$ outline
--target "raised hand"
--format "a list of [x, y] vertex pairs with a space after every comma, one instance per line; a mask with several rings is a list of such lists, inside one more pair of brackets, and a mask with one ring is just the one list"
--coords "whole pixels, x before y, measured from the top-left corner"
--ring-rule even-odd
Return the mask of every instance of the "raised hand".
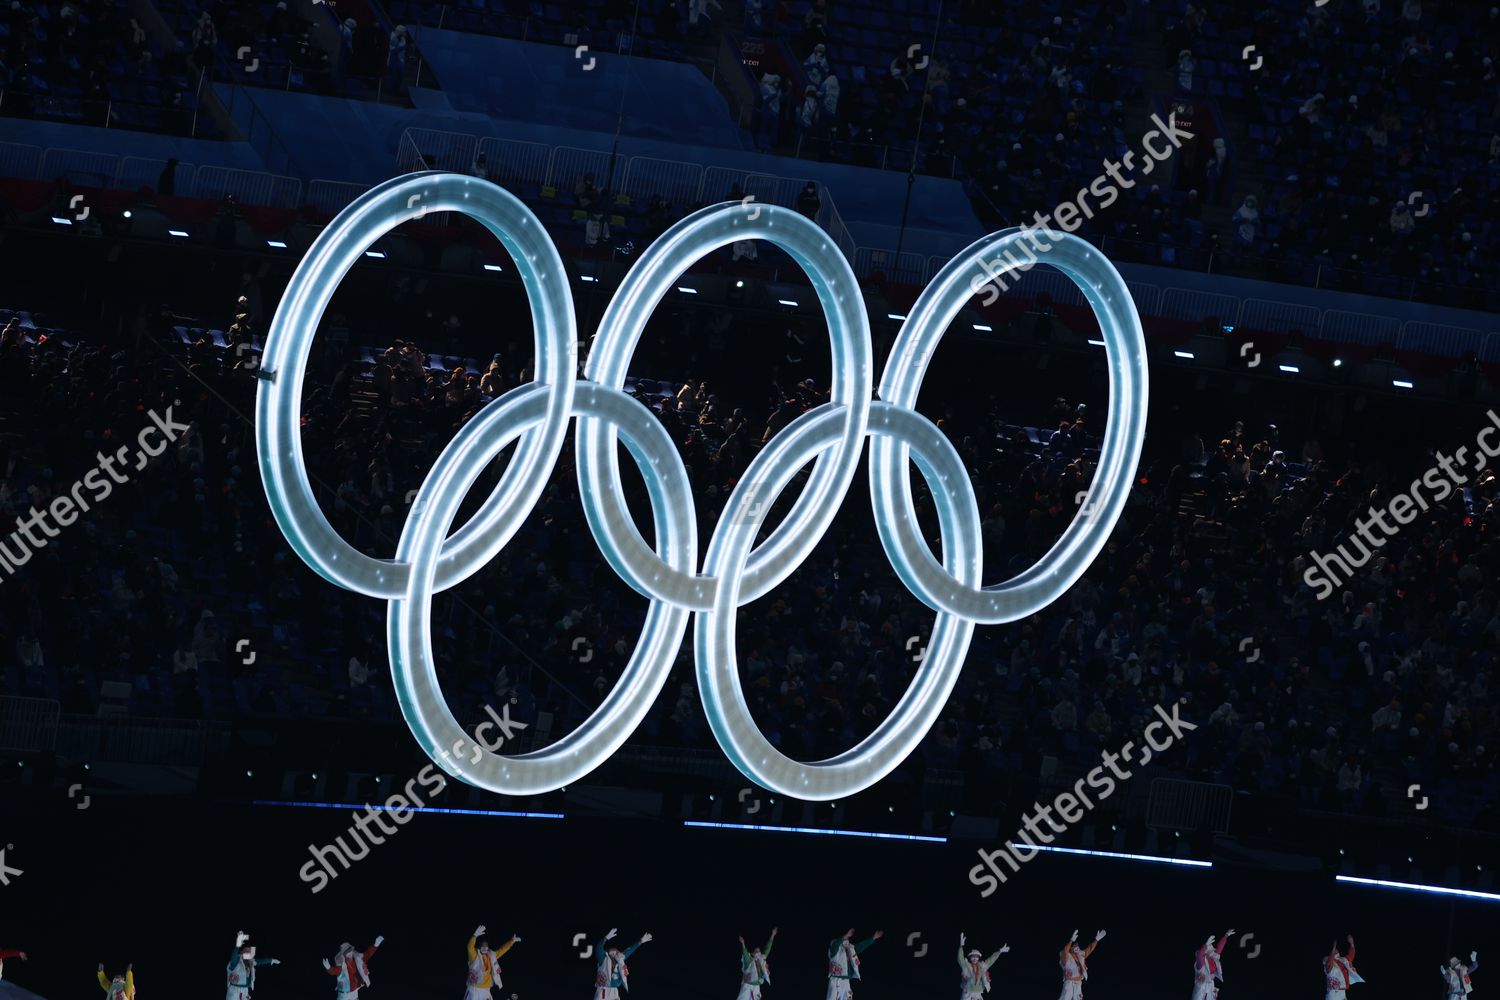
[[247, 933], [241, 930], [237, 932], [236, 941], [236, 947], [242, 947], [249, 937]]
[[966, 935], [961, 932], [960, 939], [960, 947], [963, 947], [966, 942]]
[[1072, 933], [1070, 939], [1070, 943], [1076, 942], [1079, 932], [1076, 928]]
[[383, 936], [377, 935], [374, 940], [374, 944], [377, 948], [382, 945], [384, 940]]
[[[1470, 956], [1471, 964], [1477, 964], [1477, 951], [1471, 951]], [[20, 957], [25, 958], [24, 952]]]
[[872, 940], [877, 940], [883, 937], [883, 930], [877, 930], [872, 936]]
[[127, 972], [133, 971], [133, 963], [128, 963], [127, 966]]
[[841, 937], [845, 940], [851, 939], [854, 933], [854, 928], [850, 927]]
[[518, 943], [522, 940], [519, 934], [513, 934], [511, 939], [512, 943]]
[[606, 941], [613, 939], [618, 933], [618, 928], [611, 928], [604, 937]]
[[1211, 934], [1206, 940], [1205, 945], [1206, 948], [1212, 948], [1216, 940], [1216, 936]]
[[273, 966], [281, 964], [281, 960], [274, 958], [269, 959], [269, 964]]
[[486, 926], [481, 924], [476, 927], [473, 936], [476, 938], [483, 936], [486, 930]]
[[98, 971], [102, 972], [106, 969], [102, 962], [98, 964]]
[[1224, 936], [1226, 940], [1231, 940], [1235, 934], [1235, 930], [1231, 928], [1225, 932]]
[[770, 937], [774, 939], [779, 931], [779, 927], [773, 927], [771, 932]]
[[739, 941], [743, 946], [745, 943], [745, 939], [742, 934], [737, 937]]
[[1005, 954], [1010, 952], [1010, 947], [1008, 943], [1003, 945], [998, 954]]
[[327, 958], [322, 959], [322, 964], [325, 970], [331, 970], [331, 963]]
[[644, 933], [640, 939], [640, 943], [644, 944], [649, 942], [653, 940], [653, 936], [649, 933]]
[[1096, 932], [1094, 939], [1096, 942], [1103, 940], [1106, 935], [1106, 931], [1101, 929]]

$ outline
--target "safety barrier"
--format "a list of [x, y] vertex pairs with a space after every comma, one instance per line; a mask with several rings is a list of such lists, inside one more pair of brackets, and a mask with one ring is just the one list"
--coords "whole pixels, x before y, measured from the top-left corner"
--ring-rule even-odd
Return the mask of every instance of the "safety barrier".
[[534, 184], [545, 185], [553, 148], [542, 143], [489, 137], [481, 140], [479, 150], [485, 157], [487, 174], [490, 180], [502, 185]]
[[681, 212], [690, 209], [700, 201], [704, 184], [704, 172], [701, 166], [685, 162], [643, 157], [632, 157], [626, 166], [621, 191], [639, 202], [658, 196], [663, 197]]
[[0, 751], [27, 752], [42, 752], [55, 750], [61, 703], [54, 699], [13, 696], [0, 696]]
[[65, 178], [71, 183], [94, 187], [111, 187], [118, 170], [120, 159], [118, 155], [63, 148], [49, 148], [44, 152], [40, 169], [40, 179], [54, 181]]
[[40, 147], [15, 143], [0, 143], [0, 175], [28, 180], [37, 180], [41, 178], [41, 167], [43, 151]]
[[277, 208], [299, 208], [303, 205], [301, 181], [296, 178], [260, 172], [206, 165], [196, 171], [193, 193], [197, 198], [217, 200], [230, 195], [243, 204]]
[[1147, 826], [1156, 830], [1197, 831], [1205, 826], [1219, 834], [1228, 834], [1234, 793], [1229, 785], [1157, 777], [1151, 784], [1147, 808]]
[[[127, 156], [121, 159], [111, 187], [119, 190], [136, 191], [144, 187], [160, 194], [160, 179], [168, 164], [168, 160]], [[173, 172], [173, 194], [193, 191], [196, 169], [193, 165], [179, 162]]]
[[367, 190], [368, 186], [349, 182], [341, 182], [320, 179], [311, 181], [308, 187], [307, 203], [322, 213], [331, 215], [339, 212]]
[[1310, 333], [1318, 329], [1322, 311], [1312, 306], [1292, 304], [1260, 299], [1245, 299], [1241, 306], [1237, 325], [1251, 329], [1284, 335], [1296, 331]]

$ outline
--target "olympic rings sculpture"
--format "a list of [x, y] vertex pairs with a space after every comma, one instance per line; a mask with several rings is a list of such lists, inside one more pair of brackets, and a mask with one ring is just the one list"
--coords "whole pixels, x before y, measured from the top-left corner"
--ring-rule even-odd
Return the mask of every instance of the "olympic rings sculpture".
[[[773, 791], [812, 801], [842, 798], [877, 783], [912, 752], [934, 723], [958, 679], [975, 625], [1012, 622], [1040, 611], [1073, 585], [1102, 548], [1126, 503], [1144, 440], [1148, 387], [1146, 352], [1138, 314], [1122, 277], [1095, 247], [1060, 233], [1044, 259], [1078, 284], [1101, 323], [1110, 377], [1108, 423], [1090, 500], [1043, 559], [1010, 581], [982, 586], [979, 512], [967, 471], [943, 433], [913, 409], [931, 352], [971, 295], [970, 274], [1024, 238], [1019, 228], [990, 234], [957, 254], [922, 292], [901, 328], [873, 400], [870, 328], [858, 282], [842, 252], [815, 223], [781, 206], [731, 203], [700, 209], [665, 231], [628, 272], [603, 317], [581, 381], [577, 376], [576, 321], [563, 262], [538, 219], [518, 198], [484, 179], [426, 171], [385, 181], [355, 200], [325, 228], [294, 272], [266, 337], [256, 409], [259, 465], [274, 517], [297, 555], [330, 583], [387, 602], [392, 675], [403, 715], [425, 752], [451, 776], [506, 795], [533, 794], [559, 789], [604, 763], [633, 732], [664, 685], [692, 613], [697, 680], [710, 727], [731, 761], [752, 781]], [[436, 211], [461, 212], [487, 227], [512, 255], [529, 298], [535, 338], [535, 379], [486, 404], [441, 453], [417, 495], [392, 561], [368, 557], [339, 537], [319, 508], [309, 483], [299, 431], [304, 375], [315, 329], [339, 282], [371, 243], [405, 221]], [[428, 624], [432, 595], [466, 580], [502, 551], [535, 505], [556, 464], [570, 419], [576, 419], [577, 475], [587, 522], [609, 565], [650, 603], [640, 639], [611, 695], [580, 727], [548, 747], [519, 756], [449, 754], [465, 738], [439, 688]], [[797, 417], [760, 450], [730, 495], [698, 571], [698, 540], [688, 473], [667, 432], [643, 405], [622, 391], [629, 363], [651, 312], [686, 270], [709, 252], [743, 239], [766, 239], [784, 250], [807, 272], [829, 324], [833, 367], [829, 402]], [[781, 754], [752, 721], [740, 682], [735, 651], [736, 609], [770, 592], [797, 569], [829, 526], [850, 487], [865, 437], [871, 436], [870, 484], [880, 539], [901, 581], [937, 615], [926, 655], [892, 715], [857, 746], [829, 760], [802, 763]], [[626, 508], [618, 460], [620, 438], [645, 478], [654, 516], [656, 548], [647, 544]], [[908, 465], [912, 458], [931, 489], [941, 528], [943, 559], [939, 563], [917, 530]], [[488, 498], [461, 530], [448, 534], [463, 498], [486, 466], [513, 440], [517, 451]], [[809, 461], [813, 471], [784, 521], [758, 546], [753, 545], [766, 510]]]

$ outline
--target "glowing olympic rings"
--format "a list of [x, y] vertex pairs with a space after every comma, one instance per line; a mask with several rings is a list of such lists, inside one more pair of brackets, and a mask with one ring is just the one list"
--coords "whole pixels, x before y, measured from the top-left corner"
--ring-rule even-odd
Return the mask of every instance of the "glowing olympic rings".
[[[630, 736], [662, 689], [692, 613], [699, 688], [711, 729], [731, 760], [751, 780], [774, 791], [814, 801], [842, 798], [875, 784], [910, 754], [932, 726], [957, 681], [975, 625], [1012, 622], [1041, 610], [1073, 585], [1103, 547], [1126, 502], [1144, 439], [1148, 385], [1145, 346], [1138, 315], [1122, 278], [1100, 251], [1076, 237], [1056, 233], [1044, 259], [1078, 284], [1100, 321], [1110, 373], [1109, 420], [1090, 501], [1044, 558], [1010, 581], [983, 587], [978, 509], [972, 485], [954, 447], [914, 406], [928, 358], [972, 293], [967, 276], [1024, 238], [1019, 228], [991, 234], [962, 251], [942, 269], [907, 314], [874, 401], [869, 323], [858, 284], [842, 252], [815, 223], [784, 207], [731, 203], [699, 210], [665, 231], [628, 272], [603, 317], [582, 381], [575, 377], [577, 332], [564, 264], [537, 217], [514, 196], [486, 180], [428, 171], [386, 181], [352, 202], [317, 238], [291, 278], [266, 338], [255, 420], [261, 473], [274, 516], [293, 549], [312, 569], [339, 587], [389, 601], [388, 635], [394, 684], [403, 714], [428, 756], [454, 777], [503, 794], [535, 794], [560, 788], [604, 763]], [[393, 560], [374, 559], [353, 548], [333, 530], [313, 497], [302, 452], [299, 407], [312, 337], [337, 284], [372, 242], [405, 221], [438, 211], [460, 211], [488, 227], [512, 255], [529, 298], [535, 334], [535, 379], [489, 403], [453, 438], [420, 488]], [[611, 695], [579, 728], [548, 747], [518, 756], [448, 754], [464, 735], [439, 690], [428, 622], [432, 595], [466, 580], [499, 553], [533, 508], [555, 466], [570, 419], [575, 419], [579, 490], [588, 523], [608, 563], [650, 603], [640, 640]], [[696, 521], [687, 471], [669, 436], [647, 409], [621, 390], [632, 355], [651, 312], [689, 266], [715, 249], [751, 237], [776, 243], [806, 271], [828, 320], [833, 363], [829, 402], [794, 419], [757, 454], [728, 500], [699, 572]], [[825, 762], [798, 762], [780, 753], [753, 723], [739, 679], [734, 642], [737, 609], [775, 589], [807, 558], [845, 499], [866, 437], [872, 437], [869, 477], [881, 541], [900, 579], [937, 615], [925, 657], [893, 714], [859, 745]], [[657, 544], [650, 548], [628, 514], [618, 465], [616, 441], [622, 439], [648, 485]], [[461, 531], [447, 535], [464, 496], [490, 460], [519, 438], [516, 453], [493, 491]], [[927, 479], [942, 529], [943, 560], [936, 560], [915, 527], [908, 461]], [[758, 546], [753, 545], [764, 512], [809, 461], [813, 471], [784, 521]]]

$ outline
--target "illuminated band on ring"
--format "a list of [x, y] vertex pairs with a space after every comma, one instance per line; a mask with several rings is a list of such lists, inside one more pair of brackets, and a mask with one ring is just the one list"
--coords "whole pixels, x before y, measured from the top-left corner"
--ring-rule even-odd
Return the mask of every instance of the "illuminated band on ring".
[[[1025, 237], [1018, 228], [990, 234], [957, 254], [909, 309], [873, 400], [872, 339], [860, 287], [843, 253], [815, 223], [784, 207], [733, 202], [696, 211], [665, 231], [631, 268], [603, 316], [582, 381], [576, 377], [577, 324], [563, 261], [538, 219], [519, 199], [485, 179], [426, 171], [383, 182], [354, 201], [321, 232], [295, 271], [267, 335], [261, 366], [274, 376], [258, 383], [256, 432], [261, 473], [274, 516], [295, 552], [316, 572], [339, 587], [389, 601], [388, 636], [395, 691], [404, 716], [425, 752], [449, 774], [480, 787], [511, 795], [545, 793], [576, 780], [605, 762], [630, 736], [663, 688], [692, 613], [699, 688], [710, 727], [732, 762], [752, 781], [774, 791], [813, 801], [842, 798], [877, 783], [911, 753], [933, 725], [958, 679], [975, 625], [1011, 622], [1041, 611], [1076, 582], [1104, 545], [1125, 504], [1144, 440], [1148, 385], [1145, 345], [1137, 312], [1122, 278], [1100, 251], [1079, 238], [1057, 233], [1045, 260], [1079, 285], [1101, 324], [1111, 388], [1105, 437], [1088, 503], [1042, 560], [1011, 580], [983, 587], [978, 507], [967, 471], [947, 438], [914, 408], [928, 359], [971, 294], [969, 274]], [[366, 556], [340, 538], [317, 505], [308, 477], [299, 431], [306, 364], [317, 325], [339, 282], [370, 244], [403, 222], [442, 210], [464, 213], [488, 228], [512, 255], [529, 298], [535, 338], [535, 379], [489, 402], [447, 445], [422, 484], [391, 561]], [[640, 639], [611, 695], [576, 730], [546, 748], [513, 757], [482, 750], [477, 761], [446, 752], [465, 737], [439, 689], [429, 626], [431, 596], [469, 578], [502, 551], [540, 498], [574, 418], [580, 496], [588, 524], [608, 564], [650, 603]], [[708, 544], [700, 573], [694, 501], [685, 465], [666, 431], [648, 409], [622, 390], [630, 361], [651, 312], [687, 269], [713, 250], [743, 239], [767, 239], [788, 253], [806, 272], [828, 320], [833, 362], [829, 401], [795, 418], [761, 449], [735, 487]], [[736, 611], [783, 583], [809, 556], [846, 498], [866, 436], [871, 437], [870, 484], [880, 539], [901, 581], [937, 615], [925, 656], [894, 712], [857, 746], [829, 760], [803, 763], [782, 755], [755, 726], [741, 687], [735, 653]], [[628, 513], [619, 469], [617, 436], [638, 466], [651, 500], [656, 543], [652, 549]], [[488, 464], [514, 440], [517, 449], [498, 484], [464, 528], [447, 535], [464, 497]], [[928, 483], [942, 531], [941, 563], [917, 529], [908, 466], [912, 460]], [[754, 542], [767, 509], [809, 461], [813, 470], [783, 522], [757, 547]]]

